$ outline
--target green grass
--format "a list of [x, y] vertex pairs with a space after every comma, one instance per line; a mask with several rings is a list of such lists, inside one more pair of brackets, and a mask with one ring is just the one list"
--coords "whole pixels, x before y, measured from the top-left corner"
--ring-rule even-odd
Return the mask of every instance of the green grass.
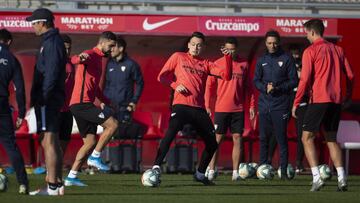
[[[215, 202], [219, 203], [238, 202], [246, 203], [249, 202], [264, 202], [269, 203], [274, 202], [278, 203], [283, 202], [288, 202], [292, 203], [299, 202], [338, 202], [336, 203], [360, 202], [360, 176], [352, 176], [348, 178], [349, 191], [341, 193], [336, 191], [336, 178], [333, 177], [320, 192], [313, 193], [309, 193], [311, 177], [309, 175], [297, 176], [291, 181], [281, 181], [276, 177], [271, 181], [264, 181], [253, 179], [237, 182], [232, 182], [230, 175], [220, 175], [216, 181], [216, 186], [205, 187], [198, 183], [192, 181], [192, 175], [163, 175], [161, 187], [155, 188], [148, 188], [141, 185], [140, 174], [97, 174], [95, 175], [82, 175], [79, 177], [90, 186], [86, 187], [66, 187], [65, 196], [61, 197], [22, 196], [17, 194], [18, 187], [14, 175], [8, 175], [10, 183], [7, 192], [0, 193], [0, 203], [4, 203], [9, 202], [13, 203], [24, 202], [28, 203], [53, 202], [95, 203], [104, 202], [155, 202], [160, 203], [167, 202], [174, 203], [179, 202], [183, 203], [196, 202]], [[29, 175], [31, 190], [44, 186], [44, 175]]]

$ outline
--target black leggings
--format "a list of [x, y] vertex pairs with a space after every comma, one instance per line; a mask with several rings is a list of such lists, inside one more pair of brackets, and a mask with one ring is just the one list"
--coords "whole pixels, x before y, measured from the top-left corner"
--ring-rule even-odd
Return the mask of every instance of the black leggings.
[[188, 106], [184, 105], [173, 105], [168, 129], [166, 132], [165, 136], [161, 141], [154, 164], [155, 165], [161, 165], [168, 151], [172, 141], [176, 136], [179, 131], [182, 130], [185, 124], [190, 124], [197, 130], [197, 134], [201, 136], [205, 143], [205, 148], [202, 154], [198, 169], [198, 172], [205, 173], [207, 167], [211, 160], [214, 153], [217, 149], [217, 144], [215, 136], [215, 132], [213, 124], [205, 109], [201, 108]]

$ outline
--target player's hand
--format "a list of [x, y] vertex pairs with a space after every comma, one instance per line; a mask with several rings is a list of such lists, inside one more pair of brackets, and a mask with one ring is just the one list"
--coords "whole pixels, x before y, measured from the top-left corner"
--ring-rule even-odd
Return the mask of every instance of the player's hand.
[[86, 59], [90, 58], [89, 54], [82, 52], [84, 53], [79, 54], [80, 62], [84, 62]]
[[267, 94], [273, 93], [272, 92], [274, 89], [273, 83], [268, 83], [267, 86]]
[[176, 91], [182, 94], [186, 94], [190, 92], [188, 90], [185, 86], [181, 84], [177, 86], [175, 90]]
[[210, 108], [206, 108], [206, 111], [209, 116], [211, 116], [212, 115], [211, 110]]
[[292, 116], [296, 119], [297, 118], [296, 114], [296, 110], [297, 108], [298, 107], [294, 106], [292, 108]]
[[23, 120], [23, 119], [18, 117], [16, 120], [16, 125], [15, 123], [16, 130], [19, 129], [22, 124]]
[[222, 54], [227, 55], [232, 55], [233, 51], [230, 50], [224, 47], [220, 47], [222, 48], [220, 49], [222, 53]]
[[249, 112], [250, 114], [250, 120], [253, 120], [255, 117], [255, 109], [254, 108], [250, 108]]
[[100, 103], [100, 107], [103, 111], [106, 105], [104, 103]]
[[136, 104], [132, 102], [131, 101], [128, 105], [127, 110], [131, 112], [131, 111], [135, 111], [136, 107]]

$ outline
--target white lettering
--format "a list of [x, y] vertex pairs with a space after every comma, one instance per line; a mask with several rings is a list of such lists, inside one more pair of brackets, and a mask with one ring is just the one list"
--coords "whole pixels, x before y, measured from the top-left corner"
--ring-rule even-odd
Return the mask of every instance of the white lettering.
[[107, 17], [61, 17], [61, 23], [64, 24], [79, 24], [92, 25], [96, 24], [103, 25], [113, 24], [113, 18]]
[[205, 22], [205, 26], [207, 30], [229, 31], [244, 31], [248, 32], [259, 31], [260, 27], [259, 23], [253, 23], [235, 22], [213, 22], [212, 20], [208, 20]]

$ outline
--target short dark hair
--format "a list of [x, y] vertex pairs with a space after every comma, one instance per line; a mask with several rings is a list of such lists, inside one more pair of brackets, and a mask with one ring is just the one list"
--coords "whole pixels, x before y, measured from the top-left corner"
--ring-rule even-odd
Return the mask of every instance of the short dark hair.
[[323, 35], [325, 28], [322, 20], [320, 19], [311, 19], [309, 20], [303, 24], [306, 29], [308, 30], [312, 30], [317, 34], [321, 36], [323, 36]]
[[99, 38], [99, 40], [103, 40], [104, 39], [116, 41], [116, 37], [117, 38], [115, 34], [113, 32], [109, 31], [106, 31], [102, 32]]
[[234, 37], [227, 37], [224, 42], [224, 44], [232, 44], [236, 46], [237, 48], [238, 46], [238, 42], [236, 38]]
[[199, 32], [195, 31], [197, 32], [193, 32], [191, 36], [189, 37], [188, 42], [190, 42], [190, 40], [194, 37], [202, 39], [203, 42], [205, 42], [205, 35], [203, 33]]
[[124, 51], [126, 50], [127, 44], [125, 40], [122, 36], [117, 36], [116, 43], [118, 47], [123, 47]]
[[72, 43], [72, 39], [66, 34], [62, 34], [61, 37], [63, 39], [64, 43], [68, 43], [71, 44]]
[[13, 39], [12, 36], [12, 34], [6, 29], [4, 28], [0, 30], [0, 41], [7, 42]]
[[269, 30], [265, 35], [265, 39], [267, 39], [269, 37], [273, 37], [277, 38], [278, 41], [280, 41], [280, 35], [278, 31], [274, 30]]

